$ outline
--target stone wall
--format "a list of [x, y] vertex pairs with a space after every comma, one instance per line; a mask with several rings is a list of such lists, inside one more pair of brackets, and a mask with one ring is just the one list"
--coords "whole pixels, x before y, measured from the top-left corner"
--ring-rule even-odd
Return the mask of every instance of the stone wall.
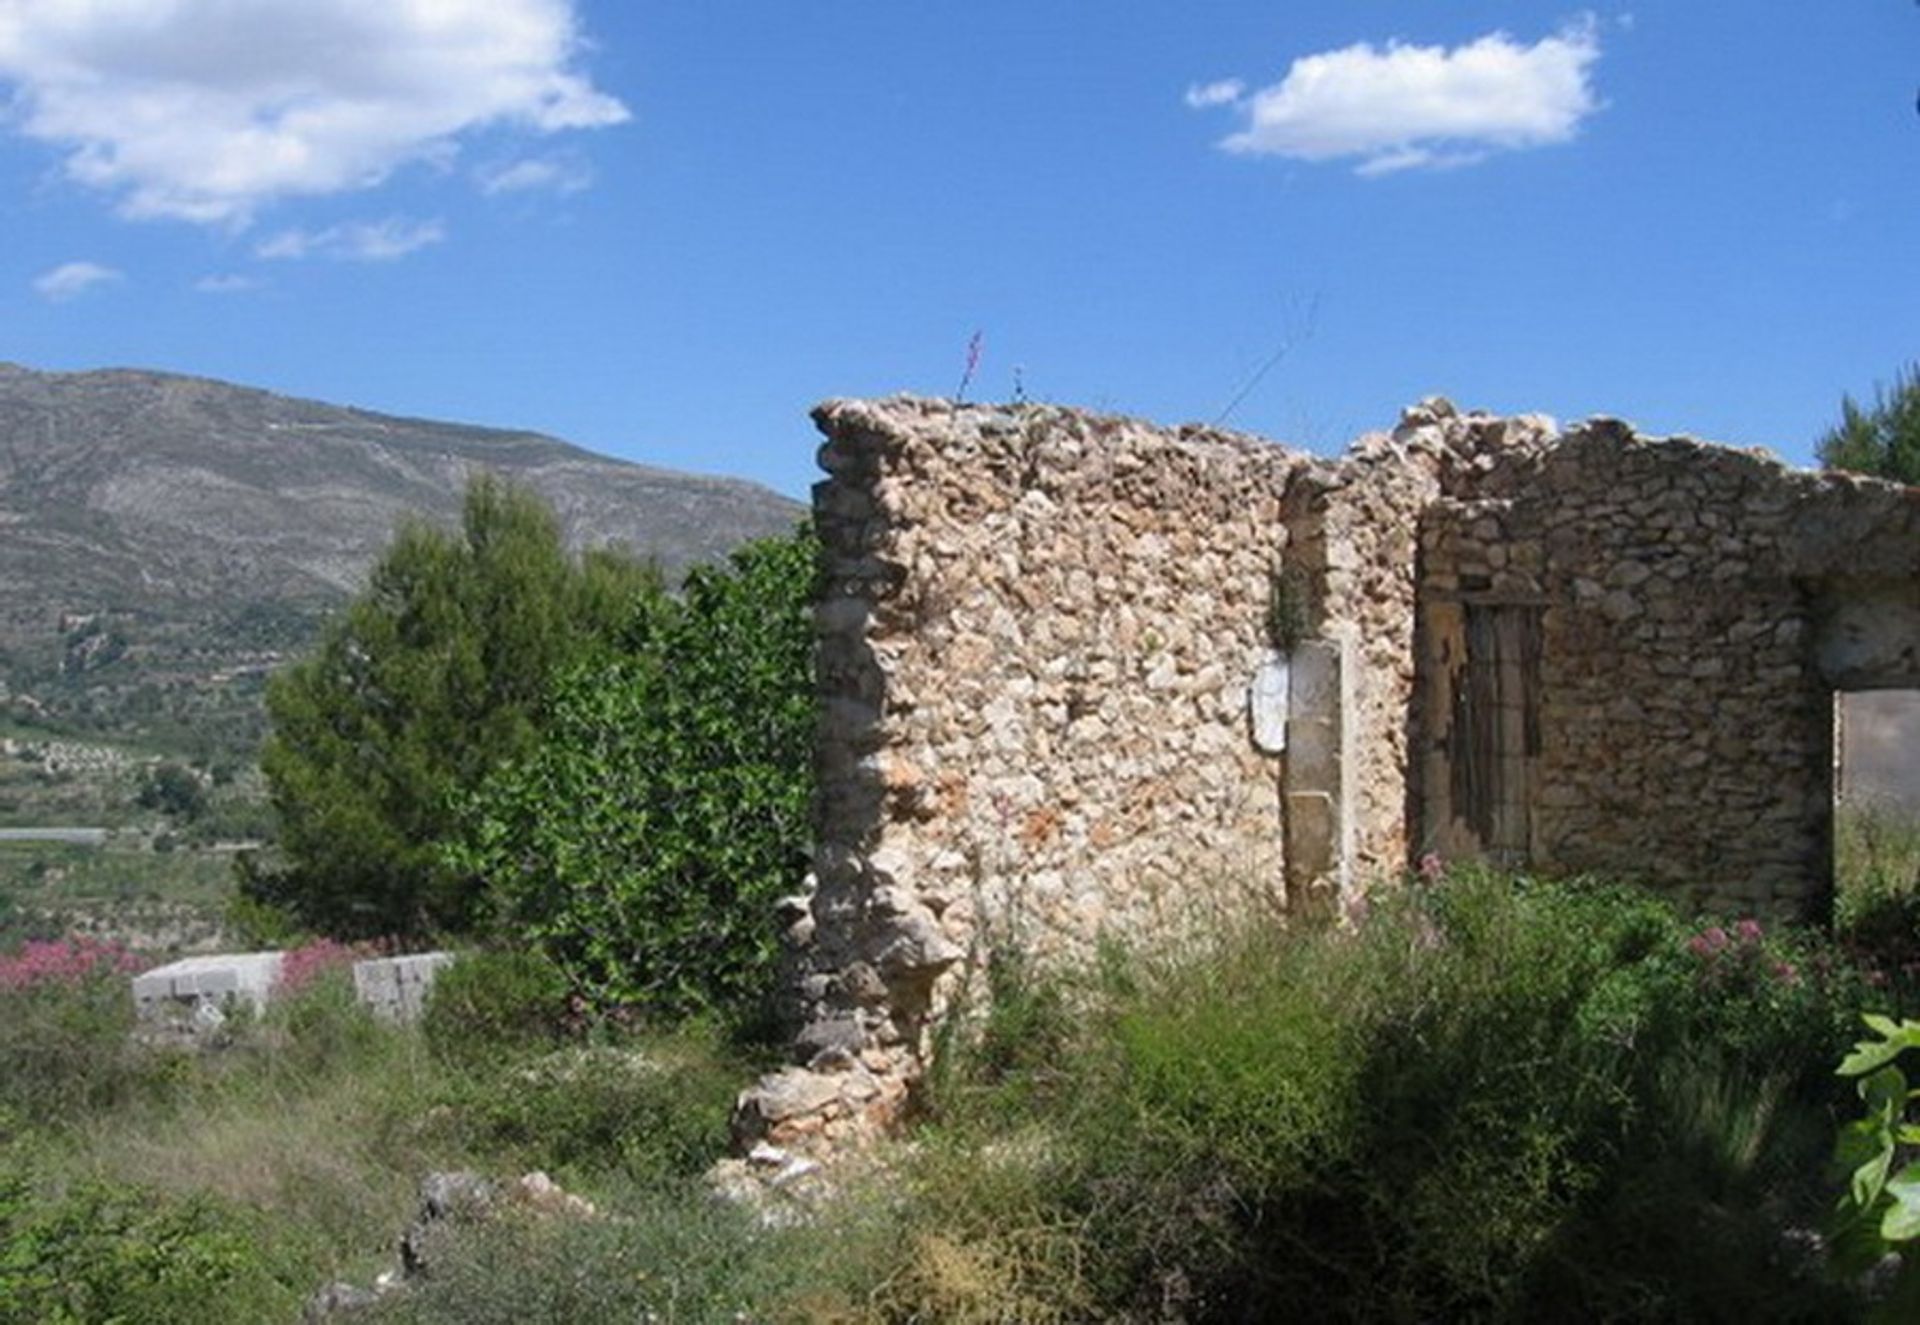
[[[1490, 833], [1536, 870], [1593, 871], [1669, 884], [1696, 902], [1729, 912], [1820, 915], [1831, 893], [1832, 691], [1852, 680], [1820, 657], [1863, 602], [1881, 625], [1893, 619], [1842, 574], [1850, 565], [1911, 584], [1920, 537], [1912, 495], [1888, 483], [1795, 471], [1761, 455], [1682, 439], [1643, 440], [1618, 421], [1598, 420], [1561, 435], [1535, 428], [1516, 434], [1496, 419], [1421, 419], [1419, 429], [1451, 456], [1443, 495], [1424, 513], [1422, 582], [1425, 758], [1417, 794], [1425, 809], [1421, 845], [1447, 855], [1485, 854]], [[1507, 675], [1479, 681], [1500, 710], [1480, 723], [1485, 749], [1471, 751], [1473, 629], [1488, 644], [1504, 631], [1517, 642]], [[1466, 785], [1477, 773], [1510, 795], [1505, 807], [1467, 804], [1488, 791]], [[1857, 630], [1851, 657], [1874, 651]]]
[[1266, 604], [1287, 537], [1280, 515], [1284, 487], [1306, 458], [1254, 439], [1193, 428], [1161, 431], [1132, 421], [1036, 406], [1000, 408], [903, 399], [824, 404], [814, 417], [827, 437], [815, 510], [827, 560], [819, 661], [825, 711], [818, 750], [822, 806], [814, 891], [792, 905], [802, 1071], [769, 1084], [743, 1116], [748, 1132], [789, 1141], [856, 1130], [897, 1110], [931, 1019], [984, 972], [994, 951], [1050, 963], [1088, 957], [1101, 934], [1170, 936], [1211, 915], [1282, 909], [1280, 761], [1255, 749], [1249, 735], [1248, 682], [1267, 653]]
[[811, 1149], [886, 1125], [904, 1109], [937, 1020], [984, 989], [996, 959], [1083, 960], [1105, 935], [1170, 944], [1206, 920], [1262, 914], [1328, 924], [1351, 914], [1365, 889], [1403, 877], [1415, 852], [1642, 878], [1726, 911], [1818, 914], [1829, 899], [1834, 690], [1920, 684], [1920, 489], [1791, 470], [1764, 456], [1680, 439], [1644, 440], [1611, 419], [1560, 432], [1543, 417], [1494, 418], [1427, 401], [1338, 460], [1316, 460], [1246, 436], [1030, 406], [990, 407], [901, 398], [827, 403], [814, 416], [827, 439], [814, 506], [827, 564], [820, 627], [819, 835], [813, 889], [788, 901], [796, 1062], [742, 1097], [740, 1139]]

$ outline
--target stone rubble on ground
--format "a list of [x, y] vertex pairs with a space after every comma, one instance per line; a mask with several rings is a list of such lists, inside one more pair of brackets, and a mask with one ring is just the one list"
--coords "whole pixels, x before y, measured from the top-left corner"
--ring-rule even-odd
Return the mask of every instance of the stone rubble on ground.
[[528, 1172], [505, 1186], [469, 1170], [431, 1172], [420, 1182], [418, 1211], [397, 1242], [398, 1265], [377, 1275], [372, 1288], [361, 1288], [341, 1280], [327, 1284], [308, 1301], [301, 1317], [306, 1322], [317, 1322], [361, 1311], [431, 1275], [433, 1265], [449, 1237], [457, 1237], [461, 1226], [494, 1218], [514, 1209], [539, 1218], [593, 1219], [601, 1216], [593, 1202], [564, 1190], [543, 1171]]

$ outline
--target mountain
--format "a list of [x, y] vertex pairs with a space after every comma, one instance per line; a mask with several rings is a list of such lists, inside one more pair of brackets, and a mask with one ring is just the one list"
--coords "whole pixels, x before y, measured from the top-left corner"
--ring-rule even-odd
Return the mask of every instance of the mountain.
[[383, 415], [203, 379], [129, 369], [55, 374], [0, 363], [0, 694], [14, 720], [68, 731], [243, 749], [257, 737], [263, 673], [311, 640], [322, 616], [355, 589], [404, 514], [456, 522], [466, 475], [484, 467], [535, 489], [553, 505], [575, 546], [614, 543], [655, 558], [672, 577], [753, 537], [788, 532], [804, 512], [799, 504], [745, 481], [698, 476], [610, 459], [538, 434]]

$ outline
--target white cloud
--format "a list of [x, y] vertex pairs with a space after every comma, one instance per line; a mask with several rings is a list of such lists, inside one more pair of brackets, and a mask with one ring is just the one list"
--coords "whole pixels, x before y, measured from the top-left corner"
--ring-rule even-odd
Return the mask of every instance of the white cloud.
[[1245, 94], [1246, 86], [1242, 79], [1233, 78], [1215, 81], [1207, 84], [1190, 86], [1185, 95], [1185, 103], [1190, 107], [1197, 109], [1235, 103]]
[[197, 292], [218, 295], [241, 294], [251, 292], [262, 287], [265, 283], [257, 278], [240, 274], [224, 273], [204, 276], [195, 281], [193, 287]]
[[1601, 54], [1595, 23], [1589, 18], [1526, 47], [1499, 31], [1452, 49], [1392, 42], [1383, 48], [1364, 43], [1295, 60], [1281, 82], [1250, 93], [1225, 96], [1233, 80], [1189, 90], [1187, 103], [1196, 106], [1231, 104], [1247, 119], [1243, 128], [1220, 143], [1228, 151], [1319, 161], [1357, 157], [1356, 173], [1373, 176], [1414, 168], [1440, 168], [1470, 164], [1493, 152], [1566, 142], [1600, 105], [1590, 81], [1590, 68]]
[[256, 245], [255, 256], [262, 259], [303, 259], [316, 256], [345, 261], [391, 261], [445, 239], [445, 227], [439, 220], [413, 221], [394, 216], [375, 222], [349, 222], [317, 230], [285, 229]]
[[591, 171], [582, 160], [550, 156], [537, 158], [526, 158], [482, 168], [475, 173], [482, 192], [490, 196], [504, 193], [548, 190], [564, 194], [582, 191], [592, 183]]
[[73, 261], [62, 264], [43, 273], [32, 282], [32, 288], [42, 297], [53, 302], [65, 302], [76, 298], [96, 286], [122, 279], [122, 272], [91, 261]]
[[544, 134], [622, 123], [629, 112], [574, 68], [581, 47], [573, 0], [0, 0], [0, 81], [13, 84], [12, 128], [63, 149], [68, 176], [117, 195], [125, 215], [239, 225], [270, 200], [370, 188], [410, 161], [448, 159], [460, 134], [501, 125]]

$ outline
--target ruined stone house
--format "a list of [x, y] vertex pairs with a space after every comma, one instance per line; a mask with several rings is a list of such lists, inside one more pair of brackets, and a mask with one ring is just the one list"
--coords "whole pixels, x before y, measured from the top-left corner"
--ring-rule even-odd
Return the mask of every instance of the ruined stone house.
[[1006, 948], [1045, 963], [1086, 955], [1104, 934], [1166, 942], [1194, 925], [1252, 913], [1327, 921], [1426, 854], [1640, 878], [1728, 912], [1819, 916], [1830, 902], [1834, 692], [1920, 684], [1920, 489], [1789, 468], [1762, 454], [1679, 439], [1645, 439], [1605, 418], [1560, 431], [1544, 418], [1465, 414], [1432, 400], [1332, 461], [1217, 429], [1171, 428], [1045, 406], [973, 406], [900, 398], [824, 404], [816, 511], [829, 577], [819, 616], [822, 702], [817, 886], [790, 906], [799, 1061], [742, 1097], [743, 1134], [805, 1149], [863, 1132], [896, 1117], [927, 1052], [929, 1028]]

